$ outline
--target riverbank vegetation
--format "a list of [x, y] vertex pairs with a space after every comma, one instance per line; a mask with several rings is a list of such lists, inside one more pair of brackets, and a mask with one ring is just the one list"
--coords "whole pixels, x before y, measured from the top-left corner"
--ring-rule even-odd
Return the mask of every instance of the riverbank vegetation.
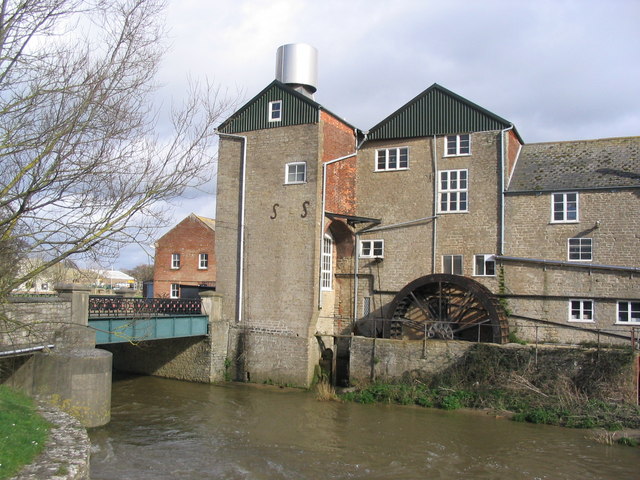
[[50, 426], [36, 411], [33, 400], [25, 395], [0, 385], [0, 479], [9, 478], [19, 471], [22, 466], [30, 463], [43, 449], [48, 436]]
[[634, 355], [631, 349], [571, 349], [540, 352], [534, 349], [500, 349], [484, 344], [477, 344], [456, 364], [440, 374], [429, 376], [412, 373], [397, 381], [378, 380], [342, 394], [341, 399], [363, 403], [383, 402], [441, 408], [450, 410], [461, 408], [485, 409], [509, 416], [517, 421], [581, 428], [603, 428], [609, 431], [625, 429], [640, 429], [640, 408], [633, 403], [632, 363]]

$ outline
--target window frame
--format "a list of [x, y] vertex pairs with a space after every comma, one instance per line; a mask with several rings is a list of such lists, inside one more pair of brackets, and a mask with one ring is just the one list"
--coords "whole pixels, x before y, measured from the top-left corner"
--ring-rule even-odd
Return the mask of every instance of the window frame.
[[179, 298], [180, 298], [180, 289], [179, 284], [173, 283], [171, 284], [170, 285], [170, 298], [174, 299]]
[[[360, 240], [360, 249], [359, 254], [360, 258], [384, 258], [384, 239], [372, 239], [370, 240]], [[381, 253], [376, 256], [376, 250], [377, 250]], [[365, 247], [369, 252], [370, 253], [365, 253]], [[379, 246], [375, 245], [379, 243]], [[367, 245], [367, 247], [364, 246]]]
[[[622, 301], [618, 301], [616, 304], [616, 319], [615, 324], [620, 325], [640, 325], [640, 300], [626, 300]], [[621, 304], [627, 304], [626, 312], [627, 320], [621, 320], [620, 317], [621, 312], [620, 308]], [[634, 318], [634, 311], [636, 315]]]
[[[593, 239], [590, 237], [575, 237], [567, 239], [567, 257], [568, 261], [585, 262], [589, 262], [593, 260]], [[575, 251], [572, 253], [572, 241], [578, 241], [577, 252]], [[572, 258], [572, 254], [577, 255], [578, 258]], [[588, 242], [588, 247], [585, 245], [583, 245], [583, 242]], [[588, 253], [588, 258], [582, 258], [587, 255]], [[576, 247], [574, 244], [574, 249]]]
[[181, 265], [181, 257], [180, 253], [172, 253], [171, 256], [171, 268], [172, 270], [176, 270], [180, 269]]
[[[469, 173], [468, 169], [455, 169], [451, 170], [438, 170], [438, 213], [444, 214], [451, 213], [469, 213]], [[451, 205], [450, 195], [455, 195], [455, 199], [456, 209], [449, 209], [450, 203]], [[460, 175], [463, 171], [465, 176], [463, 181], [465, 185], [465, 189], [460, 187], [461, 182]], [[443, 189], [443, 174], [447, 175], [446, 183], [448, 188]], [[445, 202], [447, 206], [447, 209], [443, 210], [443, 195], [447, 196]], [[450, 188], [451, 182], [456, 182], [457, 188]], [[451, 180], [451, 174], [455, 172], [457, 179]], [[460, 208], [461, 203], [464, 203], [464, 209]], [[464, 196], [464, 200], [460, 199]]]
[[[471, 133], [464, 133], [466, 134], [444, 135], [444, 157], [471, 156]], [[449, 148], [451, 140], [455, 140], [455, 153], [450, 153], [450, 148]], [[460, 137], [466, 137], [466, 152], [463, 152], [462, 149], [463, 139]]]
[[[579, 192], [555, 192], [551, 194], [551, 218], [550, 223], [579, 223]], [[575, 218], [568, 218], [571, 212], [568, 207], [571, 203], [575, 203]], [[570, 201], [566, 198], [570, 195], [575, 195], [575, 201]], [[558, 212], [563, 217], [560, 219], [556, 219], [556, 215]], [[560, 197], [559, 196], [563, 197], [560, 202], [556, 201], [556, 197]], [[561, 205], [561, 209], [556, 209], [556, 205]]]
[[[298, 185], [307, 183], [307, 166], [306, 162], [295, 161], [297, 162], [290, 162], [285, 165], [285, 185]], [[304, 177], [302, 181], [298, 180], [293, 181], [289, 181], [290, 173], [290, 167], [297, 167], [302, 165], [304, 168], [303, 172], [303, 177]], [[299, 173], [297, 170], [293, 174], [297, 177]]]
[[[395, 147], [376, 149], [374, 160], [374, 171], [377, 172], [409, 170], [409, 166], [410, 150], [408, 146], [404, 146], [400, 147]], [[395, 167], [389, 167], [392, 150], [395, 154]], [[384, 152], [384, 167], [380, 169], [380, 154]], [[403, 153], [406, 159], [403, 163], [402, 161]], [[406, 165], [401, 166], [402, 163]]]
[[[496, 277], [496, 262], [494, 254], [475, 254], [474, 257], [474, 276], [489, 277]], [[482, 257], [483, 272], [481, 273], [478, 272], [478, 260]], [[487, 264], [493, 264], [493, 273], [487, 273]]]
[[[569, 300], [568, 307], [568, 322], [585, 323], [595, 323], [595, 301], [591, 299], [582, 299], [574, 298]], [[574, 311], [579, 311], [579, 318], [573, 318]], [[591, 318], [585, 318], [585, 313], [590, 312]], [[590, 305], [590, 309], [584, 308], [588, 302]], [[579, 307], [574, 309], [574, 303], [578, 303]]]
[[282, 100], [276, 100], [269, 102], [268, 107], [268, 118], [269, 122], [282, 122], [283, 104]]
[[[464, 256], [456, 254], [447, 254], [442, 256], [442, 272], [447, 274], [460, 275], [464, 275]], [[456, 264], [456, 259], [459, 259], [459, 265], [460, 269], [458, 274], [455, 270]], [[445, 268], [448, 266], [450, 267], [449, 269]]]
[[332, 237], [326, 233], [323, 237], [321, 265], [321, 291], [333, 291], [333, 246], [334, 242]]
[[208, 253], [200, 253], [198, 259], [198, 269], [201, 270], [207, 270], [209, 265], [208, 258]]

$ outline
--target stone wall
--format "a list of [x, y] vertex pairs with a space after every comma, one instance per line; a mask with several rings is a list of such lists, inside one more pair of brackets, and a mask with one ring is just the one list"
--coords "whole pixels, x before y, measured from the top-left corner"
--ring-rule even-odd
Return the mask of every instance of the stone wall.
[[71, 323], [71, 300], [58, 297], [46, 297], [42, 298], [32, 297], [9, 297], [9, 303], [0, 305], [2, 316], [6, 316], [7, 320], [0, 319], [4, 324], [0, 329], [0, 346], [7, 349], [11, 347], [19, 348], [28, 346], [47, 345], [53, 343], [55, 331]]
[[425, 342], [413, 340], [405, 341], [356, 337], [351, 338], [350, 378], [352, 385], [359, 386], [376, 380], [395, 381], [410, 378], [419, 379], [443, 372], [452, 367], [467, 371], [468, 367], [458, 362], [474, 351], [490, 352], [491, 365], [475, 364], [484, 371], [490, 367], [497, 372], [502, 370], [505, 376], [509, 374], [509, 370], [528, 369], [534, 365], [550, 379], [572, 378], [582, 384], [584, 388], [592, 391], [608, 392], [612, 398], [632, 402], [637, 401], [638, 355], [624, 349], [575, 348], [551, 345], [522, 345], [514, 343], [503, 345], [455, 341], [429, 340]]
[[122, 343], [105, 345], [101, 347], [113, 354], [113, 368], [118, 371], [190, 381], [207, 383], [211, 381], [211, 364], [210, 359], [211, 351], [210, 338], [190, 337], [140, 342], [136, 344]]
[[474, 343], [458, 341], [430, 340], [426, 341], [377, 339], [355, 336], [351, 338], [349, 372], [351, 384], [365, 383], [378, 379], [400, 379], [407, 375], [417, 376], [433, 374], [444, 370], [463, 357], [468, 350], [473, 347]]
[[[243, 251], [244, 255], [242, 309], [238, 301], [240, 223], [241, 207], [242, 151], [244, 140], [221, 136], [219, 158], [216, 247], [218, 258], [218, 292], [224, 295], [223, 319], [233, 322], [239, 333], [230, 342], [232, 364], [240, 365], [237, 370], [244, 381], [248, 373], [252, 381], [275, 381], [308, 386], [320, 355], [314, 336], [318, 328], [326, 329], [321, 317], [330, 318], [334, 313], [333, 301], [323, 302], [324, 309], [319, 312], [319, 287], [322, 211], [322, 162], [346, 155], [356, 150], [353, 132], [330, 115], [321, 115], [319, 123], [291, 126], [246, 132], [245, 223]], [[306, 162], [306, 182], [288, 185], [285, 180], [286, 165], [292, 162]], [[352, 180], [338, 184], [335, 177], [339, 172], [352, 176], [352, 161], [333, 169], [330, 184], [332, 192], [353, 189]], [[332, 199], [331, 204], [338, 208], [352, 208], [349, 204]]]
[[[499, 240], [499, 208], [500, 136], [498, 131], [471, 133], [471, 155], [444, 157], [445, 137], [368, 142], [358, 154], [357, 215], [382, 219], [381, 227], [427, 218], [437, 214], [438, 219], [360, 235], [361, 240], [384, 240], [384, 260], [360, 259], [359, 273], [363, 278], [359, 285], [358, 298], [371, 297], [376, 303], [375, 310], [383, 309], [404, 286], [416, 279], [432, 273], [443, 273], [443, 255], [463, 255], [463, 275], [473, 278], [495, 293], [499, 287], [497, 276], [474, 276], [474, 255], [497, 253]], [[463, 169], [468, 170], [468, 212], [439, 213], [438, 199], [434, 190], [438, 182], [438, 171]], [[409, 170], [375, 171], [376, 152], [379, 148], [409, 147]], [[369, 276], [374, 280], [367, 285], [364, 276]]]
[[90, 441], [86, 431], [79, 421], [64, 412], [50, 406], [43, 404], [39, 408], [39, 412], [51, 425], [50, 435], [43, 451], [31, 464], [26, 466], [15, 476], [10, 480], [90, 480]]
[[[566, 223], [551, 222], [552, 192], [507, 195], [507, 222], [505, 255], [527, 259], [565, 262], [561, 265], [509, 260], [504, 261], [504, 289], [511, 312], [516, 315], [535, 318], [564, 325], [577, 325], [584, 328], [628, 335], [632, 324], [619, 322], [617, 312], [617, 301], [638, 301], [640, 278], [637, 268], [640, 263], [640, 240], [638, 219], [628, 212], [640, 210], [640, 197], [635, 190], [602, 191], [582, 191], [578, 193], [578, 221]], [[583, 238], [592, 240], [592, 261], [573, 261], [569, 266], [568, 243], [569, 238]], [[570, 300], [587, 300], [593, 302], [593, 316], [591, 320], [575, 321], [570, 317]], [[567, 330], [559, 329], [555, 335], [562, 340], [567, 338]], [[602, 264], [621, 268], [602, 269]]]

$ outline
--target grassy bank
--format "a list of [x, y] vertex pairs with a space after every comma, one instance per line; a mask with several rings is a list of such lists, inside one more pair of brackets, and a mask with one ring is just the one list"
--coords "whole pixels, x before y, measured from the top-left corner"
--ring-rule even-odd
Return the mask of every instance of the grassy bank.
[[640, 408], [633, 403], [633, 387], [630, 373], [634, 358], [631, 350], [619, 349], [604, 351], [582, 349], [536, 352], [532, 349], [500, 349], [484, 344], [477, 344], [462, 360], [442, 373], [427, 377], [411, 375], [396, 381], [378, 381], [341, 395], [343, 399], [363, 403], [383, 402], [449, 409], [467, 408], [492, 410], [496, 412], [509, 412], [514, 420], [579, 428], [603, 428], [610, 431], [625, 429], [640, 429]]
[[41, 416], [37, 414], [33, 400], [22, 394], [0, 385], [0, 479], [9, 478], [19, 471], [22, 466], [30, 463], [43, 448], [48, 437], [49, 425]]

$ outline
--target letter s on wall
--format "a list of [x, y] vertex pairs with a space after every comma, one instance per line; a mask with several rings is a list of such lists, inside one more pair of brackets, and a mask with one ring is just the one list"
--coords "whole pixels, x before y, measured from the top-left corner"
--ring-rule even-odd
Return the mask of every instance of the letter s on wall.
[[280, 206], [278, 203], [275, 203], [272, 208], [273, 210], [273, 215], [270, 216], [270, 219], [276, 219], [277, 215], [277, 211], [276, 208]]
[[302, 205], [303, 207], [303, 213], [301, 214], [301, 218], [306, 218], [308, 214], [307, 207], [310, 206], [310, 202], [308, 201], [304, 201]]

